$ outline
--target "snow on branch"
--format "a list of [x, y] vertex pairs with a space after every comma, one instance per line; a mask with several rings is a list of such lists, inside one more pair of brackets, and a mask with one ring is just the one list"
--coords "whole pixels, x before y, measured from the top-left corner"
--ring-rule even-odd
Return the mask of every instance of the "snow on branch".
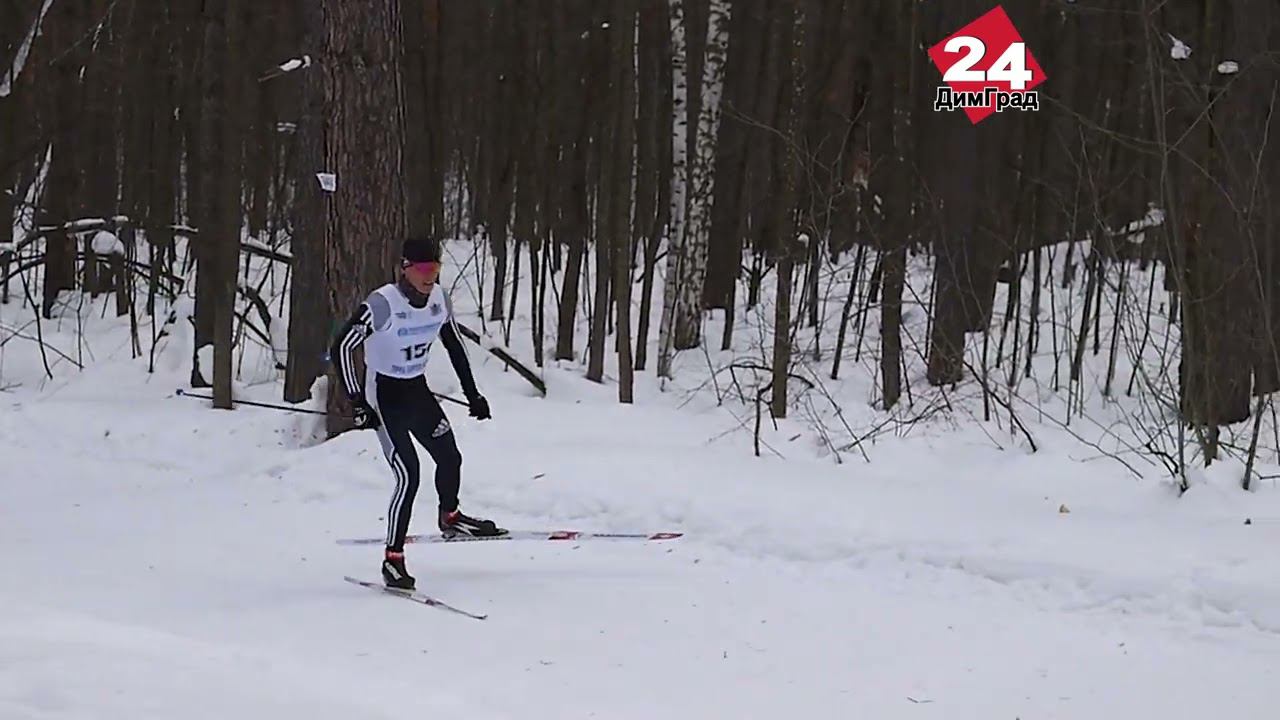
[[534, 372], [516, 359], [509, 349], [495, 341], [487, 335], [481, 335], [469, 327], [460, 323], [456, 323], [458, 331], [497, 358], [524, 378], [539, 391], [541, 395], [546, 396], [547, 390], [544, 381]]
[[301, 69], [309, 68], [312, 64], [312, 59], [310, 55], [303, 55], [302, 57], [291, 59], [271, 69], [258, 78], [259, 82], [269, 80], [295, 71]]
[[1162, 209], [1153, 204], [1149, 204], [1147, 213], [1140, 219], [1127, 223], [1123, 229], [1110, 231], [1111, 236], [1126, 236], [1129, 241], [1140, 244], [1145, 238], [1144, 230], [1162, 226], [1165, 220], [1165, 215]]
[[110, 255], [114, 254], [121, 255], [125, 255], [125, 246], [115, 234], [106, 230], [98, 230], [93, 237], [91, 245], [94, 253], [100, 255]]
[[60, 230], [74, 233], [105, 228], [111, 224], [120, 225], [128, 224], [131, 220], [126, 216], [116, 216], [112, 218], [81, 218], [58, 225], [43, 225], [39, 227], [39, 233], [44, 234]]

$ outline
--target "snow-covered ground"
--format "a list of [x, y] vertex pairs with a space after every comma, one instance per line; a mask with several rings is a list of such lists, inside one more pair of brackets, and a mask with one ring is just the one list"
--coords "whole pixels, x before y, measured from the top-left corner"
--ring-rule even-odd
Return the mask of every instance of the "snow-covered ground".
[[[638, 376], [636, 405], [618, 406], [615, 386], [585, 382], [578, 363], [549, 364], [545, 399], [477, 348], [470, 349], [495, 419], [480, 424], [448, 404], [463, 453], [463, 508], [513, 528], [685, 532], [666, 543], [520, 542], [409, 546], [408, 562], [422, 589], [489, 618], [480, 623], [342, 583], [344, 573], [376, 579], [380, 548], [340, 546], [339, 537], [381, 537], [392, 482], [373, 433], [356, 432], [316, 444], [316, 417], [243, 406], [229, 413], [174, 393], [186, 385], [189, 339], [179, 323], [161, 348], [155, 374], [129, 352], [128, 321], [77, 295], [41, 331], [53, 346], [86, 365], [82, 371], [52, 354], [53, 380], [46, 379], [34, 342], [13, 338], [0, 352], [0, 718], [387, 718], [460, 712], [474, 718], [770, 718], [799, 716], [976, 719], [1273, 717], [1280, 694], [1280, 499], [1271, 480], [1244, 494], [1234, 461], [1200, 472], [1186, 494], [1153, 472], [1139, 478], [1027, 413], [1040, 450], [1033, 453], [1010, 431], [963, 416], [880, 436], [866, 459], [851, 449], [837, 462], [802, 417], [764, 428], [765, 453], [753, 456], [749, 409], [717, 398], [694, 368], [724, 363], [692, 352], [678, 358], [679, 383], [662, 390], [649, 372]], [[278, 376], [261, 350], [248, 353], [236, 392], [243, 398], [279, 403]], [[34, 317], [16, 301], [0, 308], [0, 342]], [[430, 531], [435, 496], [428, 475], [419, 496], [413, 531]], [[441, 352], [428, 369], [433, 386], [456, 395], [456, 383]], [[845, 404], [856, 432], [875, 419], [865, 397]], [[868, 387], [850, 365], [852, 388]]]

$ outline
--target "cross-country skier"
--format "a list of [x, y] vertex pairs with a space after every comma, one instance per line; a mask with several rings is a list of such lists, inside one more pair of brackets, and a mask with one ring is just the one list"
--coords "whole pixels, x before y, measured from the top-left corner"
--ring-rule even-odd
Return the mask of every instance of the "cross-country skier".
[[[375, 428], [396, 483], [389, 510], [385, 554], [380, 571], [388, 587], [412, 589], [416, 583], [404, 564], [404, 544], [419, 483], [419, 460], [410, 438], [411, 434], [427, 451], [436, 465], [435, 482], [438, 499], [438, 528], [446, 535], [494, 536], [506, 533], [490, 520], [470, 517], [459, 511], [461, 456], [445, 413], [424, 378], [429, 348], [438, 337], [443, 343], [468, 400], [470, 416], [483, 420], [491, 418], [488, 402], [478, 391], [445, 289], [437, 284], [441, 263], [439, 246], [430, 240], [411, 238], [403, 243], [400, 278], [373, 291], [356, 309], [332, 345], [330, 354], [353, 407], [356, 428]], [[362, 383], [353, 361], [352, 352], [363, 343], [366, 369]]]

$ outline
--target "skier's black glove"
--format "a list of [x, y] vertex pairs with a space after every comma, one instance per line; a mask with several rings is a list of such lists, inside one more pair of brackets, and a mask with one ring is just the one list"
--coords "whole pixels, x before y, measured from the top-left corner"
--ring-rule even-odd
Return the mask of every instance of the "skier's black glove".
[[486, 399], [481, 395], [477, 394], [468, 398], [470, 415], [472, 417], [482, 420], [490, 419], [492, 417], [489, 405]]
[[376, 413], [366, 401], [361, 399], [353, 401], [353, 421], [356, 429], [377, 429], [380, 425], [380, 421]]

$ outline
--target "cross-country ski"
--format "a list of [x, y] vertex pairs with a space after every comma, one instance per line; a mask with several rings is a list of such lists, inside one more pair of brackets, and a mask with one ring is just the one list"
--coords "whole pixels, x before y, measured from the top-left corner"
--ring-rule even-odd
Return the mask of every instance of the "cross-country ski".
[[[504, 541], [661, 541], [682, 538], [684, 533], [675, 532], [634, 533], [563, 530], [540, 531], [536, 530], [510, 530], [498, 535], [486, 536], [428, 534], [409, 534], [405, 536], [404, 544], [423, 544]], [[376, 545], [385, 542], [380, 538], [343, 538], [336, 541], [340, 545]]]
[[405, 590], [391, 587], [378, 583], [349, 576], [344, 576], [345, 580], [350, 583], [379, 591], [415, 602], [478, 620], [485, 620], [488, 615], [475, 614], [451, 605], [430, 595], [414, 590]]

